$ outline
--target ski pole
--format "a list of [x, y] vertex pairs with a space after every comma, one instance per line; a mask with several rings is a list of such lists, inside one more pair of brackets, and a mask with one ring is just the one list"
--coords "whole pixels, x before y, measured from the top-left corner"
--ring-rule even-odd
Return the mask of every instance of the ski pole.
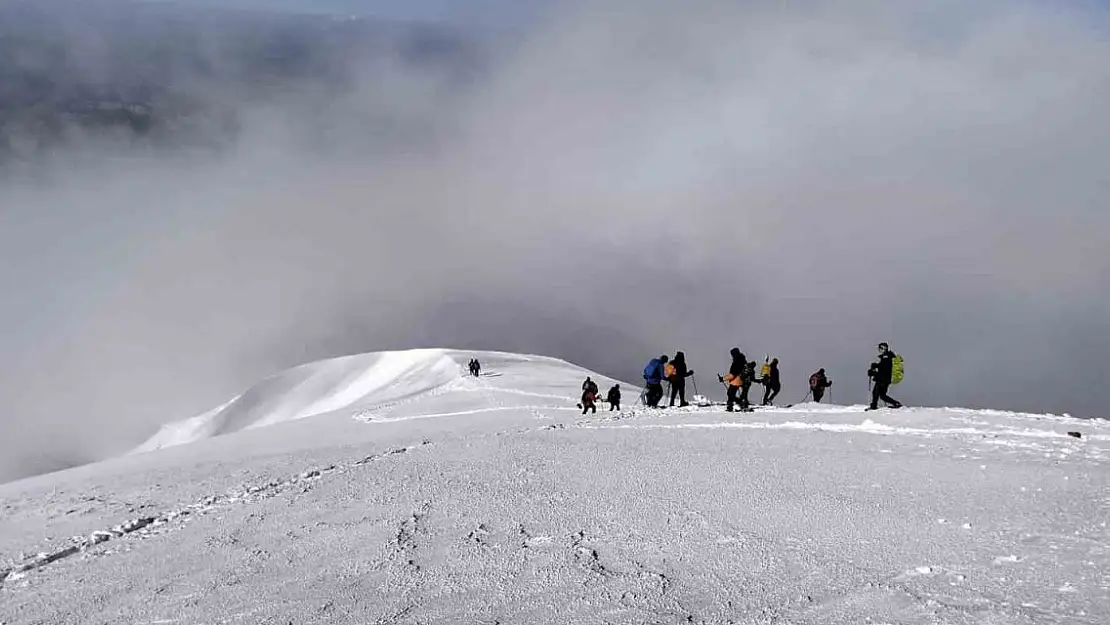
[[696, 382], [696, 377], [695, 375], [691, 375], [691, 382], [693, 386], [694, 392], [695, 395], [699, 395], [699, 394]]
[[808, 392], [807, 392], [806, 396], [804, 396], [802, 400], [793, 404], [789, 404], [789, 405], [785, 407], [791, 407], [798, 404], [805, 403], [808, 399], [809, 398], [812, 391]]

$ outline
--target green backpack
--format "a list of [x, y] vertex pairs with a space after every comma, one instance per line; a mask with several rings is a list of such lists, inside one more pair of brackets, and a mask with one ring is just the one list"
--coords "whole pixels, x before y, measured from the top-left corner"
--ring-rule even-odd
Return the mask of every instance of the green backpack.
[[902, 355], [895, 355], [892, 362], [892, 370], [891, 383], [895, 385], [900, 383], [904, 378], [904, 361]]

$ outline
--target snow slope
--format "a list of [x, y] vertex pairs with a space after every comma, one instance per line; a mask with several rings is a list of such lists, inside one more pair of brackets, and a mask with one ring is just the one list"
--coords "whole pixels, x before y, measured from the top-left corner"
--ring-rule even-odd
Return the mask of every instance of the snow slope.
[[366, 404], [386, 404], [429, 393], [459, 381], [464, 372], [446, 350], [423, 349], [355, 355], [303, 365], [267, 379], [214, 410], [191, 419], [167, 425], [135, 451], [140, 453], [193, 442], [239, 431], [311, 417]]
[[[222, 407], [162, 432], [142, 449], [163, 449], [0, 486], [0, 623], [852, 623], [1110, 623], [1110, 423], [1059, 417], [949, 408], [864, 412], [861, 407], [814, 405], [730, 415], [717, 408], [582, 414], [574, 406], [585, 371], [555, 359], [504, 354], [424, 350], [359, 356], [309, 365], [268, 379]], [[463, 375], [461, 366], [475, 354], [492, 375], [476, 379]], [[625, 388], [626, 404], [634, 403], [638, 388]]]

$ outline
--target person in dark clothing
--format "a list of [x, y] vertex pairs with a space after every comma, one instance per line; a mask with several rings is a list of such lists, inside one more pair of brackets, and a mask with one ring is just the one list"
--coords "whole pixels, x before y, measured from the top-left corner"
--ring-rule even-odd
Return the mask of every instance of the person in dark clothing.
[[743, 377], [746, 367], [746, 359], [743, 353], [737, 348], [733, 348], [730, 352], [732, 360], [728, 373], [724, 376], [718, 376], [720, 381], [727, 386], [727, 403], [726, 410], [730, 412], [734, 411], [734, 405], [740, 402], [742, 411], [747, 407], [739, 400], [737, 395], [743, 384]]
[[751, 388], [754, 383], [756, 375], [755, 369], [757, 364], [754, 360], [746, 363], [742, 380], [742, 385], [740, 397], [741, 406], [745, 410], [749, 410], [751, 405], [749, 398], [749, 393]]
[[779, 368], [779, 360], [776, 358], [771, 361], [768, 374], [762, 381], [766, 388], [763, 400], [762, 405], [767, 406], [771, 405], [775, 398], [781, 391], [781, 384]]
[[827, 378], [824, 368], [820, 369], [810, 377], [809, 385], [814, 401], [820, 403], [825, 393], [826, 389], [832, 386], [832, 381]]
[[583, 411], [582, 414], [585, 415], [590, 410], [596, 415], [596, 402], [599, 391], [598, 387], [594, 381], [588, 376], [582, 385], [581, 407]]
[[610, 411], [621, 411], [621, 393], [619, 385], [615, 385], [608, 391], [607, 400], [610, 405]]
[[880, 343], [878, 347], [879, 357], [878, 361], [872, 364], [868, 372], [873, 384], [871, 403], [868, 410], [878, 410], [878, 403], [880, 399], [892, 408], [902, 408], [901, 403], [888, 395], [889, 388], [891, 384], [893, 375], [893, 365], [896, 354], [889, 347], [888, 343]]
[[645, 402], [648, 407], [657, 408], [664, 395], [662, 386], [662, 382], [664, 375], [664, 368], [669, 360], [668, 356], [664, 355], [658, 358], [652, 359], [645, 368], [644, 372], [644, 376], [646, 387], [646, 393]]
[[581, 399], [582, 414], [584, 415], [591, 411], [596, 414], [596, 402], [597, 394], [589, 390], [585, 390], [582, 394]]
[[474, 369], [473, 374], [475, 377], [479, 377], [481, 372], [481, 365], [479, 359], [474, 359]]
[[674, 407], [676, 396], [680, 399], [680, 407], [690, 406], [685, 397], [685, 386], [686, 378], [692, 376], [695, 372], [688, 370], [684, 353], [680, 351], [676, 353], [667, 370], [670, 374], [667, 379], [671, 386], [670, 403], [670, 407]]

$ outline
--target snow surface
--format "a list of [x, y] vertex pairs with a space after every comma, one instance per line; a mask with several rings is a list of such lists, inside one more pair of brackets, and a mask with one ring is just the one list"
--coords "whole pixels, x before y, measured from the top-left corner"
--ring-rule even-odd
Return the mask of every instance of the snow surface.
[[[731, 414], [716, 407], [651, 411], [639, 407], [584, 416], [574, 407], [586, 371], [559, 360], [509, 354], [420, 350], [355, 356], [307, 365], [271, 378], [205, 415], [167, 427], [127, 457], [0, 486], [0, 623], [909, 623], [1110, 623], [1110, 423], [1062, 417], [950, 408], [866, 412], [859, 406], [808, 405]], [[490, 376], [468, 377], [462, 365], [476, 355]], [[634, 405], [639, 388], [624, 385], [626, 405]], [[594, 375], [603, 393], [613, 381]]]
[[459, 365], [443, 350], [426, 349], [356, 355], [314, 363], [295, 368], [266, 380], [212, 411], [186, 421], [169, 424], [136, 450], [140, 453], [193, 442], [246, 429], [261, 427], [325, 414], [371, 402], [376, 405], [391, 403], [434, 391], [459, 380]]

